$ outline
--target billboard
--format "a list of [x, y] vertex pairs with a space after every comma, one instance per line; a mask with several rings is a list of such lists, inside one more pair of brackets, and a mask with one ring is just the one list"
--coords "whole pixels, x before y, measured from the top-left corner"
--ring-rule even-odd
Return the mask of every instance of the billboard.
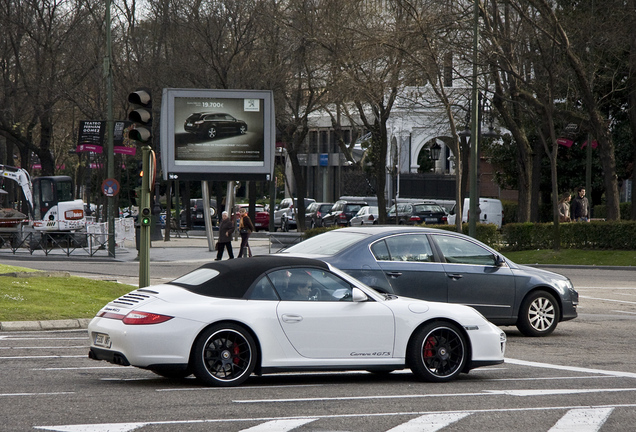
[[275, 137], [273, 92], [265, 90], [220, 90], [198, 89], [163, 89], [161, 116], [161, 159], [164, 179], [203, 180], [266, 180], [272, 177], [275, 146]]

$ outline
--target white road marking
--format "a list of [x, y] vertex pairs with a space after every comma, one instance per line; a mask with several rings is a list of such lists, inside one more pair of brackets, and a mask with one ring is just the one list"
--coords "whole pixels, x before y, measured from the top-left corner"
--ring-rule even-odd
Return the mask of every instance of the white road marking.
[[436, 414], [429, 414], [418, 417], [395, 427], [386, 432], [435, 432], [470, 415], [471, 413], [438, 413]]
[[[192, 420], [172, 421], [138, 422], [102, 424], [92, 424], [45, 426], [37, 426], [33, 428], [61, 432], [128, 432], [146, 426], [176, 425], [214, 423], [261, 422], [302, 419], [314, 421], [321, 419], [346, 418], [377, 417], [418, 416], [465, 414], [464, 417], [473, 414], [509, 412], [530, 412], [535, 411], [542, 412], [548, 410], [578, 410], [583, 409], [587, 410], [623, 408], [636, 408], [636, 404], [617, 404], [615, 405], [593, 406], [582, 407], [578, 406], [553, 406], [521, 408], [470, 410], [465, 410], [442, 412], [411, 412], [344, 414], [308, 416], [282, 417], [278, 418], [242, 418], [220, 419]], [[575, 432], [588, 432], [578, 428]], [[422, 429], [411, 429], [418, 431]]]
[[636, 312], [623, 311], [617, 310], [612, 310], [612, 312], [618, 313], [631, 314], [636, 315]]
[[613, 388], [609, 389], [549, 389], [537, 390], [533, 389], [529, 390], [497, 390], [493, 391], [489, 390], [484, 391], [497, 395], [505, 394], [505, 395], [525, 397], [530, 396], [562, 395], [573, 394], [595, 393], [616, 392], [631, 392], [636, 391], [636, 388]]
[[263, 423], [259, 425], [246, 429], [241, 430], [240, 432], [286, 432], [294, 429], [308, 423], [312, 422], [316, 420], [316, 418], [310, 418], [306, 419], [291, 419], [275, 420]]
[[575, 372], [597, 374], [613, 376], [617, 377], [636, 378], [636, 373], [604, 370], [571, 366], [554, 365], [546, 363], [536, 362], [507, 358], [505, 358], [505, 363], [514, 364], [525, 366], [561, 370], [565, 370]]
[[76, 392], [50, 392], [48, 393], [0, 393], [0, 397], [7, 397], [26, 396], [50, 396], [70, 394], [74, 394]]
[[87, 358], [87, 355], [75, 355], [71, 356], [57, 355], [51, 355], [47, 356], [0, 356], [0, 360], [4, 360], [27, 359], [39, 359], [60, 358]]
[[614, 408], [610, 407], [605, 408], [575, 409], [568, 411], [548, 432], [595, 432], [599, 430], [607, 420]]
[[161, 392], [184, 391], [218, 391], [231, 390], [235, 391], [240, 390], [265, 389], [280, 388], [288, 388], [319, 387], [324, 386], [319, 384], [308, 384], [306, 385], [278, 385], [256, 386], [225, 387], [207, 387], [185, 388], [179, 388], [157, 389], [154, 391]]
[[46, 346], [24, 347], [20, 346], [12, 347], [0, 347], [0, 350], [20, 350], [27, 349], [31, 350], [46, 349], [82, 349], [87, 348], [91, 345], [83, 345], [79, 346]]
[[620, 303], [636, 305], [636, 302], [632, 301], [620, 300], [611, 299], [603, 298], [599, 298], [587, 296], [578, 296], [581, 298], [595, 300], [603, 301]]

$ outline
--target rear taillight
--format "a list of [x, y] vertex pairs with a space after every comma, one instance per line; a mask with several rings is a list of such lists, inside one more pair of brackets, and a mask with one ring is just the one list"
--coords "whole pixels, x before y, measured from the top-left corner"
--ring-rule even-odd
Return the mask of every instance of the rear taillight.
[[123, 319], [123, 323], [129, 325], [146, 325], [162, 323], [167, 321], [173, 318], [172, 316], [168, 316], [157, 314], [138, 311], [132, 311], [127, 314]]
[[347, 219], [347, 217], [345, 213], [340, 213], [338, 217], [341, 219]]
[[418, 222], [421, 220], [419, 216], [411, 216], [409, 221]]
[[448, 219], [447, 216], [443, 216], [441, 219], [442, 222], [446, 223]]
[[319, 211], [316, 212], [316, 217], [320, 218], [321, 216], [322, 218], [321, 212]]

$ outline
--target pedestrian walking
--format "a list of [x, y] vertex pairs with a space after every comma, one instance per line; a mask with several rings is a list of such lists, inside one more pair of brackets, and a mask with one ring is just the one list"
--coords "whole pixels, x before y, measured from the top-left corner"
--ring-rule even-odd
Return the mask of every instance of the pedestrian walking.
[[234, 231], [234, 222], [230, 219], [227, 211], [222, 212], [222, 219], [219, 226], [219, 238], [216, 245], [217, 251], [217, 256], [215, 260], [218, 261], [222, 259], [224, 251], [224, 249], [227, 249], [230, 260], [234, 258], [231, 241], [232, 240], [231, 236]]
[[240, 208], [239, 212], [240, 218], [239, 227], [239, 231], [241, 238], [241, 243], [238, 258], [245, 256], [251, 257], [252, 255], [251, 249], [249, 245], [249, 238], [251, 234], [254, 230], [254, 225], [249, 217], [245, 208]]

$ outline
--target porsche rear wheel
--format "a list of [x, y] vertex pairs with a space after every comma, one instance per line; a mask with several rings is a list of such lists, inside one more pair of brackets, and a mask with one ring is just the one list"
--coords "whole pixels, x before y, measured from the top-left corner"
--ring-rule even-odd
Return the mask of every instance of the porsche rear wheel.
[[237, 386], [247, 380], [254, 370], [256, 365], [257, 354], [255, 341], [246, 329], [234, 324], [229, 323], [212, 326], [200, 335], [195, 344], [193, 354], [193, 371], [196, 377], [207, 385], [224, 387]]
[[419, 379], [432, 382], [446, 382], [455, 379], [463, 370], [468, 359], [468, 347], [464, 335], [455, 325], [447, 322], [433, 322], [423, 327], [416, 332], [407, 350], [407, 362], [412, 371]]

